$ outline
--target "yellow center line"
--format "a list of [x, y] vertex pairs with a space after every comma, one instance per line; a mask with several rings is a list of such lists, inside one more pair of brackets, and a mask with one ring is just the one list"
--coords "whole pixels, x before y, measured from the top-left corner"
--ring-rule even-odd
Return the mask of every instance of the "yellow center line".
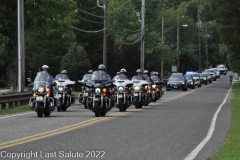
[[183, 93], [179, 95], [172, 97], [156, 103], [154, 103], [150, 106], [145, 107], [140, 109], [130, 109], [126, 110], [129, 112], [119, 112], [111, 114], [105, 117], [100, 117], [91, 119], [81, 122], [67, 126], [56, 129], [50, 131], [44, 132], [37, 134], [21, 138], [6, 142], [0, 143], [0, 150], [11, 147], [23, 144], [41, 139], [64, 133], [77, 129], [94, 124], [98, 122], [105, 121], [111, 118], [113, 118], [119, 116], [125, 115], [129, 113], [139, 111], [145, 108], [148, 108], [156, 105], [161, 104], [165, 102], [169, 102], [169, 101], [177, 99], [193, 92], [195, 91], [188, 91], [190, 92]]

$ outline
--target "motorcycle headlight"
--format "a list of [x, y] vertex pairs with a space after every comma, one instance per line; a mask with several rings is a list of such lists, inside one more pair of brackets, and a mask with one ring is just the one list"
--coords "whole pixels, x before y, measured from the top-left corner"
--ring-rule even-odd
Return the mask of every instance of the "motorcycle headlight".
[[123, 87], [119, 87], [118, 89], [119, 91], [123, 91], [125, 89]]
[[44, 91], [44, 87], [38, 87], [37, 91], [40, 93], [43, 93]]
[[206, 78], [203, 78], [203, 80], [206, 80]]
[[140, 87], [138, 86], [134, 86], [134, 90], [136, 91], [139, 91], [140, 89]]
[[156, 88], [156, 85], [154, 84], [153, 83], [152, 88]]
[[62, 86], [58, 86], [58, 89], [59, 91], [63, 91], [64, 87]]
[[96, 88], [95, 91], [95, 93], [100, 93], [101, 91], [101, 89], [100, 88]]
[[184, 84], [184, 82], [181, 83]]

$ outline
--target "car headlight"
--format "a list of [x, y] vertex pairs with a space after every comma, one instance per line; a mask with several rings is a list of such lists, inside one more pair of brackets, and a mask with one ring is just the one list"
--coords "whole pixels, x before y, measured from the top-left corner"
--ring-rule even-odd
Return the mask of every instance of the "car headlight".
[[95, 93], [100, 93], [101, 91], [101, 89], [100, 88], [96, 88], [95, 91]]
[[152, 88], [156, 88], [156, 85], [154, 84], [153, 83]]
[[37, 91], [40, 93], [43, 93], [44, 91], [44, 87], [38, 87]]
[[120, 92], [124, 90], [124, 88], [123, 87], [119, 87], [118, 89]]
[[134, 86], [134, 90], [136, 91], [139, 91], [140, 89], [140, 87], [138, 86]]
[[58, 86], [58, 89], [59, 91], [63, 91], [64, 87], [62, 86]]

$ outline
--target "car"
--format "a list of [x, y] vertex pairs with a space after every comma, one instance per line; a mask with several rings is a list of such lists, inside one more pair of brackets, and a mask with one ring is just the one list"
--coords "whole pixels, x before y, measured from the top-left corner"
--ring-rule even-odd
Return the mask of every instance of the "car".
[[217, 67], [216, 67], [220, 72], [220, 74], [222, 74], [226, 75], [227, 74], [227, 70], [226, 66], [221, 64], [222, 65], [217, 65]]
[[217, 78], [220, 78], [220, 70], [217, 68], [211, 68], [212, 71], [213, 69], [215, 73]]
[[172, 74], [167, 81], [167, 91], [171, 91], [173, 89], [182, 89], [183, 91], [187, 91], [187, 80], [183, 74], [181, 73], [172, 73]]
[[217, 80], [217, 78], [216, 74], [213, 70], [209, 69], [207, 69], [202, 73], [207, 73], [211, 75], [212, 76], [212, 80], [215, 81]]
[[190, 74], [191, 76], [192, 74], [194, 81], [195, 79], [195, 86], [201, 87], [201, 80], [199, 74], [196, 72], [186, 72], [186, 75]]
[[207, 75], [203, 73], [199, 73], [200, 79], [201, 79], [201, 83], [202, 83], [206, 85], [208, 84]]
[[188, 88], [195, 89], [195, 80], [194, 80], [192, 75], [190, 74], [186, 74], [185, 76], [187, 80], [187, 84]]
[[202, 73], [205, 74], [207, 77], [207, 79], [209, 83], [212, 83], [212, 75], [208, 73]]

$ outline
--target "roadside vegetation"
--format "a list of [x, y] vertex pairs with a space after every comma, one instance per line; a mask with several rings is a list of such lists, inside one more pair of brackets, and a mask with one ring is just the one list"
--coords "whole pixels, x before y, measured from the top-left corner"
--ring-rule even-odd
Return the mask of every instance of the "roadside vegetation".
[[231, 101], [232, 107], [232, 120], [230, 128], [227, 136], [225, 140], [223, 145], [220, 148], [218, 153], [214, 156], [208, 159], [211, 160], [238, 160], [240, 157], [240, 134], [240, 105], [239, 107], [240, 101], [240, 85], [239, 83], [235, 83], [234, 85], [233, 83], [233, 96]]

